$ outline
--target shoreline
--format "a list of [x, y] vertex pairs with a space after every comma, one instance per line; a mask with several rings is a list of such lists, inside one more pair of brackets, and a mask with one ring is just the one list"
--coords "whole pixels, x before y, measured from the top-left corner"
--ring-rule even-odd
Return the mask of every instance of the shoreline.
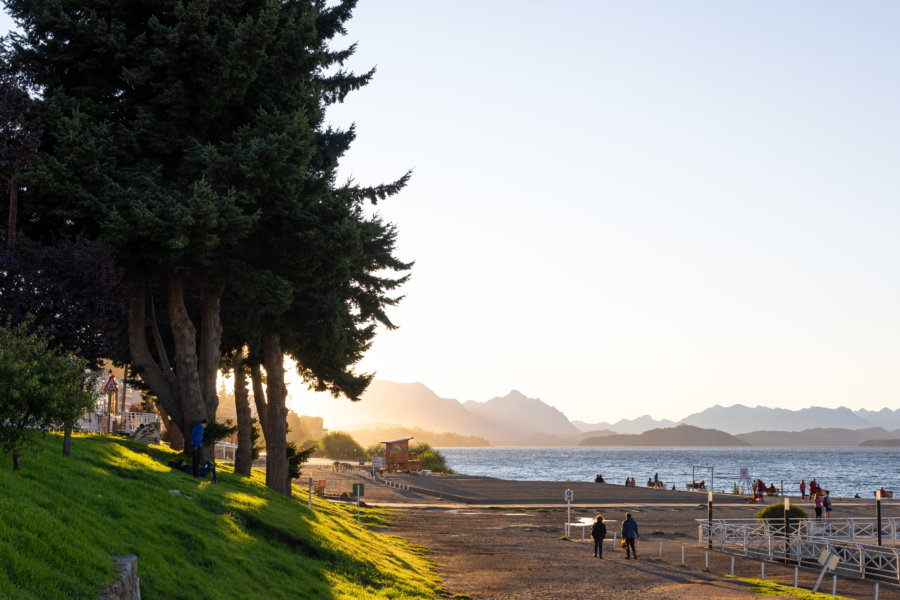
[[[412, 484], [427, 480], [430, 486], [447, 487], [480, 499], [477, 503], [460, 503], [385, 486], [350, 472], [333, 472], [313, 471], [313, 479], [327, 479], [351, 489], [354, 483], [365, 483], [365, 505], [389, 508], [396, 516], [395, 524], [381, 532], [401, 536], [424, 548], [427, 556], [436, 563], [445, 592], [439, 598], [469, 597], [473, 600], [569, 600], [575, 598], [628, 598], [632, 600], [748, 600], [759, 598], [748, 583], [729, 577], [732, 556], [710, 551], [698, 544], [697, 519], [707, 518], [706, 492], [674, 491], [581, 482], [520, 481], [468, 476], [389, 476]], [[574, 529], [571, 540], [564, 537], [564, 522], [592, 518], [599, 512], [611, 523], [602, 561], [592, 557], [592, 542], [581, 540], [581, 529]], [[769, 498], [765, 505], [744, 503], [742, 497], [716, 493], [714, 497], [714, 518], [753, 518], [758, 511], [781, 498]], [[640, 528], [639, 559], [628, 561], [614, 540], [626, 512], [632, 512]], [[874, 517], [874, 500], [836, 501], [834, 518]], [[840, 597], [872, 599], [872, 583], [841, 578], [837, 590]], [[794, 569], [768, 562], [765, 566], [766, 579], [792, 586]], [[735, 577], [760, 578], [760, 561], [736, 557]], [[900, 600], [900, 586], [881, 582], [879, 596], [880, 600]], [[799, 571], [800, 586], [811, 590], [819, 570], [805, 567]], [[884, 518], [900, 518], [900, 505], [886, 500], [882, 505]], [[574, 502], [568, 507], [563, 498], [568, 485], [575, 493]], [[790, 497], [806, 509], [807, 504]]]

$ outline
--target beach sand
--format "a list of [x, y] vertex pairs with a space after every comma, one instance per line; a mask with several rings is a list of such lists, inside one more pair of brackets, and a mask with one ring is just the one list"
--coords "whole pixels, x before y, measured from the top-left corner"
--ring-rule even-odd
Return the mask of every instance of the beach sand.
[[[310, 470], [303, 475], [329, 480], [329, 486], [351, 489], [353, 483], [365, 483], [364, 503], [394, 508], [399, 518], [385, 533], [402, 536], [427, 548], [440, 573], [446, 598], [467, 597], [478, 600], [535, 600], [597, 598], [696, 600], [758, 598], [747, 583], [728, 577], [733, 556], [709, 551], [709, 569], [705, 569], [707, 549], [699, 546], [697, 520], [707, 518], [706, 493], [650, 489], [577, 482], [508, 481], [481, 477], [449, 476], [415, 477], [401, 475], [390, 478], [426, 491], [430, 494], [403, 491], [377, 484], [350, 473]], [[602, 561], [594, 558], [588, 529], [581, 543], [581, 528], [572, 528], [570, 540], [562, 539], [567, 518], [564, 490], [572, 489], [571, 521], [603, 514], [609, 530]], [[611, 538], [619, 529], [626, 512], [631, 512], [640, 527], [639, 560], [625, 560], [625, 554]], [[752, 518], [761, 506], [746, 504], [742, 497], [716, 493], [714, 501], [714, 518]], [[834, 518], [875, 516], [873, 500], [834, 499]], [[874, 582], [838, 578], [837, 593], [841, 597], [865, 599], [874, 598]], [[765, 579], [792, 586], [794, 568], [765, 563]], [[760, 561], [735, 557], [735, 576], [760, 578]], [[819, 570], [805, 567], [799, 571], [800, 587], [809, 590], [814, 586]], [[900, 586], [881, 582], [879, 600], [900, 600]], [[900, 505], [887, 500], [883, 505], [883, 518], [900, 517]], [[832, 580], [828, 574], [819, 592], [830, 592]], [[792, 502], [812, 511], [811, 504], [792, 497]], [[447, 497], [471, 499], [466, 503], [450, 501]]]

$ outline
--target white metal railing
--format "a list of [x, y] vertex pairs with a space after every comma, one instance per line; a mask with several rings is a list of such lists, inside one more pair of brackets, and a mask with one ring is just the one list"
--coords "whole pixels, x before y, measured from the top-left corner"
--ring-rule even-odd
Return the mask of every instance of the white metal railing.
[[805, 519], [792, 521], [790, 528], [786, 533], [783, 520], [720, 519], [711, 521], [698, 519], [700, 545], [712, 544], [712, 548], [723, 552], [770, 561], [785, 561], [813, 566], [825, 550], [838, 556], [839, 562], [835, 571], [860, 577], [900, 582], [900, 548], [896, 547], [899, 518], [882, 518], [882, 546], [873, 545], [877, 539], [877, 522], [873, 519], [832, 519], [820, 521]]
[[89, 412], [82, 415], [75, 424], [80, 430], [98, 433], [106, 433], [110, 432], [130, 434], [135, 432], [141, 425], [149, 423], [162, 423], [159, 414], [132, 412], [107, 414], [98, 412]]
[[220, 442], [215, 444], [214, 453], [214, 457], [219, 460], [235, 462], [236, 456], [237, 445]]

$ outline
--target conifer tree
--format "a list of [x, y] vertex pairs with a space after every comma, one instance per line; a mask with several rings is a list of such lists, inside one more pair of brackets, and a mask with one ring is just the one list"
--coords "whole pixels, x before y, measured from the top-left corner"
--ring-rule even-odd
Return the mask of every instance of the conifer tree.
[[42, 91], [29, 116], [45, 128], [39, 155], [23, 173], [28, 212], [24, 220], [32, 230], [76, 229], [111, 243], [131, 285], [129, 337], [132, 362], [167, 414], [182, 432], [203, 417], [213, 419], [217, 406], [215, 379], [222, 355], [223, 329], [233, 351], [248, 345], [250, 373], [264, 364], [268, 389], [255, 393], [268, 449], [267, 484], [282, 493], [290, 494], [284, 429], [285, 393], [282, 357], [285, 351], [298, 359], [301, 373], [313, 387], [357, 398], [372, 377], [352, 369], [371, 342], [377, 322], [392, 326], [384, 311], [410, 266], [394, 258], [394, 227], [365, 212], [363, 203], [383, 199], [402, 188], [407, 178], [372, 188], [335, 184], [337, 162], [354, 137], [354, 130], [336, 131], [323, 125], [326, 107], [367, 83], [374, 72], [355, 75], [342, 68], [355, 49], [332, 50], [328, 44], [343, 31], [356, 0], [327, 5], [323, 0], [239, 0], [235, 2], [162, 0], [103, 1], [8, 0], [7, 8], [23, 32], [7, 39], [3, 61], [20, 67], [30, 83]]

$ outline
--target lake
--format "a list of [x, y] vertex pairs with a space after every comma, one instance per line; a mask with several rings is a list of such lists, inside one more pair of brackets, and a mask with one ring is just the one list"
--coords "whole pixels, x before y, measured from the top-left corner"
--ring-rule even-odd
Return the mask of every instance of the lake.
[[644, 485], [657, 471], [662, 481], [676, 484], [681, 490], [691, 479], [693, 467], [696, 481], [706, 480], [708, 486], [712, 478], [707, 467], [713, 467], [716, 491], [730, 491], [740, 477], [741, 468], [747, 468], [751, 477], [781, 487], [781, 481], [789, 495], [799, 495], [798, 485], [802, 478], [809, 482], [813, 477], [835, 497], [851, 497], [858, 492], [862, 497], [873, 498], [873, 491], [882, 485], [889, 490], [900, 490], [900, 448], [799, 448], [739, 447], [735, 448], [627, 447], [440, 447], [448, 465], [458, 473], [514, 480], [591, 481], [600, 472], [607, 483], [623, 484], [627, 476], [633, 476], [638, 485]]

